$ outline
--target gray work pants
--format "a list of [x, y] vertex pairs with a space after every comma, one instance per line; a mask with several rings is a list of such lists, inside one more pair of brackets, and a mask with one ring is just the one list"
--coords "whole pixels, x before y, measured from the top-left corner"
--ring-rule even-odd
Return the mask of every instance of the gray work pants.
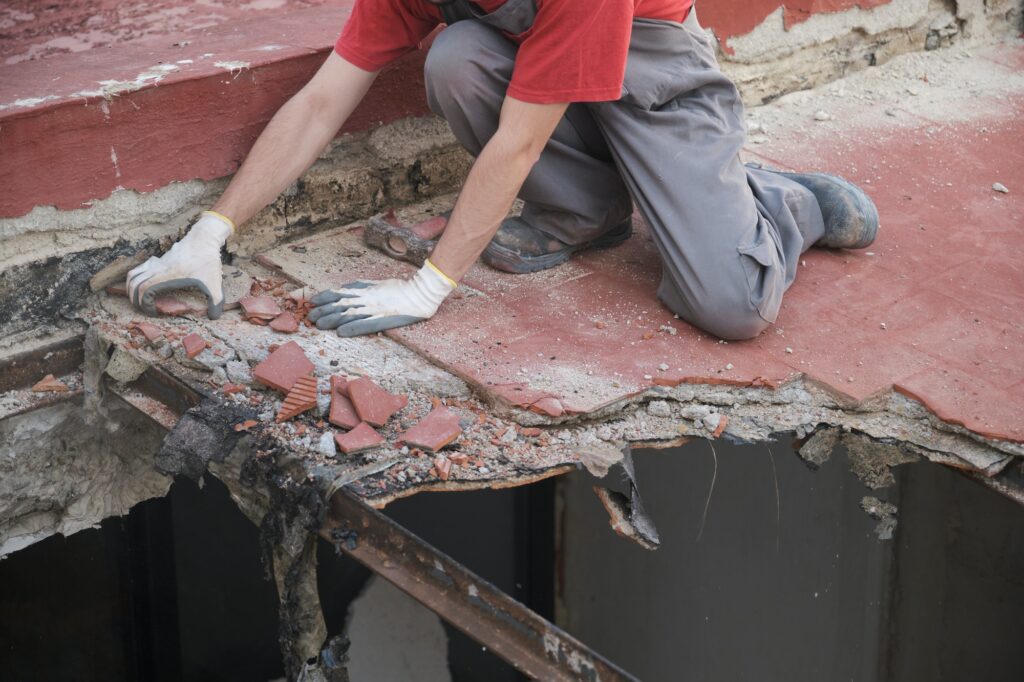
[[[745, 168], [738, 157], [745, 138], [742, 103], [734, 84], [720, 72], [712, 49], [692, 13], [685, 23], [638, 19], [634, 21], [621, 100], [572, 104], [518, 194], [525, 201], [524, 221], [568, 244], [583, 244], [620, 224], [631, 213], [631, 196], [651, 231], [663, 264], [658, 296], [679, 317], [723, 339], [753, 338], [776, 319], [784, 292], [795, 278], [800, 254], [825, 234], [822, 215], [814, 196], [802, 186], [769, 171]], [[433, 111], [447, 120], [460, 143], [476, 157], [496, 130], [501, 107], [511, 76], [518, 46], [496, 30], [478, 21], [462, 21], [446, 28], [433, 42], [425, 66], [428, 103]]]

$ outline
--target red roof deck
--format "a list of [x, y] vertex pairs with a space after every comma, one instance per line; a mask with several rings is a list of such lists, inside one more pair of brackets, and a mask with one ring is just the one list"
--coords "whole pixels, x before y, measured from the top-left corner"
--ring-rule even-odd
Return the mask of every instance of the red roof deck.
[[[582, 255], [563, 267], [533, 275], [509, 276], [479, 265], [467, 276], [461, 296], [448, 301], [431, 321], [391, 332], [391, 336], [466, 379], [490, 397], [547, 414], [589, 413], [658, 384], [699, 383], [776, 386], [801, 375], [828, 388], [849, 407], [894, 389], [921, 402], [942, 419], [994, 439], [1024, 442], [1024, 174], [1024, 79], [1020, 75], [1024, 47], [1019, 44], [986, 49], [974, 65], [999, 85], [970, 83], [968, 74], [923, 72], [870, 91], [831, 97], [826, 90], [802, 94], [758, 111], [769, 123], [770, 140], [751, 147], [750, 158], [785, 167], [835, 172], [863, 185], [879, 206], [883, 226], [876, 244], [864, 251], [809, 250], [776, 324], [754, 341], [723, 343], [674, 318], [653, 296], [660, 272], [657, 253], [639, 218], [637, 235], [619, 249]], [[335, 286], [359, 277], [380, 277], [403, 273], [408, 267], [376, 254], [338, 261], [304, 256], [356, 247], [357, 233], [319, 235], [297, 245], [283, 246], [267, 254], [289, 273], [315, 286]], [[814, 110], [827, 104], [832, 120], [814, 121]], [[996, 181], [1011, 188], [1007, 195], [992, 189]]]

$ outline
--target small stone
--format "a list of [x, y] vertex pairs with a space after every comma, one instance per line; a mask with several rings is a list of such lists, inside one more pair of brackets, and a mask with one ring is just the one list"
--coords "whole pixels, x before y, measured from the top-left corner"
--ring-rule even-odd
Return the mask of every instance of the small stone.
[[661, 363], [658, 367], [660, 371], [666, 371], [669, 369], [669, 365], [665, 363]]
[[886, 323], [885, 322], [881, 322], [880, 324], [880, 328], [883, 330], [887, 329]]
[[702, 420], [703, 424], [708, 430], [713, 432], [717, 429], [722, 418], [720, 414], [711, 412], [713, 413], [705, 415]]
[[247, 385], [252, 382], [252, 375], [251, 370], [247, 362], [237, 360], [227, 361], [225, 368], [228, 380], [236, 384]]
[[54, 374], [48, 374], [30, 389], [34, 392], [67, 392], [70, 390], [68, 386], [55, 378]]
[[653, 376], [649, 374], [645, 374], [644, 376], [643, 374], [643, 379], [649, 381], [653, 379]]
[[499, 439], [500, 442], [506, 444], [510, 444], [515, 442], [517, 437], [517, 431], [512, 427], [508, 427], [503, 433]]
[[657, 400], [647, 404], [647, 413], [655, 417], [666, 418], [671, 416], [671, 409], [667, 401]]
[[793, 353], [793, 349], [791, 347], [787, 347], [786, 346], [785, 351], [787, 354], [791, 354]]
[[732, 363], [727, 363], [725, 367], [726, 370], [730, 370], [734, 369], [734, 367]]
[[332, 432], [328, 431], [321, 436], [318, 442], [318, 451], [322, 454], [329, 457], [334, 457], [336, 453], [336, 448], [334, 436]]
[[1002, 193], [1009, 193], [1009, 189], [1001, 183], [995, 182], [992, 186], [992, 190]]
[[813, 116], [814, 120], [819, 121], [827, 121], [832, 119], [832, 117], [829, 113], [824, 110], [817, 110]]
[[213, 383], [219, 386], [227, 383], [227, 378], [225, 370], [221, 367], [215, 367], [212, 372], [210, 379]]
[[489, 468], [485, 466], [480, 466], [477, 470], [480, 474], [485, 475], [490, 473], [490, 472]]

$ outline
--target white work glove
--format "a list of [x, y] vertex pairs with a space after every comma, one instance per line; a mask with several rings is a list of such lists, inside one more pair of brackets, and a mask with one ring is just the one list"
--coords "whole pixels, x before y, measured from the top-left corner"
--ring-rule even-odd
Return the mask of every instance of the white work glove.
[[316, 306], [307, 316], [321, 329], [337, 329], [338, 336], [347, 337], [373, 333], [425, 320], [433, 316], [444, 300], [458, 285], [427, 260], [422, 268], [409, 280], [392, 279], [374, 282], [357, 281], [344, 285], [339, 289], [320, 292], [309, 300]]
[[156, 295], [166, 290], [193, 287], [200, 289], [208, 298], [208, 317], [216, 320], [223, 313], [224, 301], [220, 250], [235, 228], [230, 220], [217, 213], [206, 211], [183, 238], [161, 257], [153, 257], [127, 273], [127, 288], [129, 300], [148, 315], [156, 316], [154, 301]]

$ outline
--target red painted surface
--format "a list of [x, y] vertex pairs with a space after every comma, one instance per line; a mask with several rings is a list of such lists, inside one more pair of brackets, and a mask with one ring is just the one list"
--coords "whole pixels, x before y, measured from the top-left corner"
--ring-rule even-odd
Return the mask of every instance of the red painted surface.
[[[0, 217], [19, 216], [39, 205], [53, 205], [61, 209], [77, 209], [108, 196], [117, 187], [148, 192], [174, 181], [218, 178], [235, 171], [254, 140], [276, 110], [311, 77], [326, 56], [347, 14], [347, 6], [297, 11], [268, 20], [236, 22], [214, 34], [193, 36], [185, 47], [145, 42], [111, 49], [98, 49], [0, 67], [0, 187]], [[422, 53], [411, 54], [383, 72], [369, 95], [342, 130], [350, 133], [403, 117], [427, 113], [422, 84]], [[94, 94], [102, 88], [100, 81], [130, 82], [159, 63], [178, 67], [156, 82], [144, 83], [138, 90], [106, 96]], [[231, 70], [216, 63], [247, 62], [248, 68]], [[192, 64], [176, 63], [191, 58]], [[22, 105], [43, 98], [38, 104]]]
[[[354, 0], [224, 0], [214, 4], [163, 0], [142, 4], [105, 0], [73, 0], [45, 5], [29, 0], [10, 0], [0, 51], [0, 183], [0, 218], [19, 216], [42, 204], [67, 210], [84, 207], [120, 188], [148, 192], [174, 181], [217, 178], [234, 172], [262, 128], [281, 104], [309, 79], [330, 50]], [[356, 131], [406, 116], [427, 114], [422, 82], [423, 53], [409, 55], [384, 73], [343, 130]], [[783, 3], [770, 0], [722, 0], [700, 4], [701, 22], [715, 29], [727, 50], [728, 37], [748, 32]], [[880, 5], [889, 0], [795, 0], [784, 4], [787, 27], [814, 13]], [[150, 68], [162, 64], [177, 67], [158, 81], [145, 83], [137, 91], [101, 96], [101, 81], [131, 82]], [[249, 67], [231, 72], [215, 63], [245, 61]]]

